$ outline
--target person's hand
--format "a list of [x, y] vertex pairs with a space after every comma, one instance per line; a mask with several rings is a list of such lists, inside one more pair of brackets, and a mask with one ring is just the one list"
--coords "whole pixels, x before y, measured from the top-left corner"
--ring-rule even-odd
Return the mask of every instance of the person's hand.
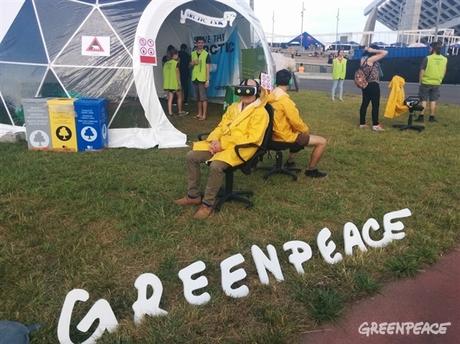
[[217, 140], [212, 140], [210, 144], [209, 150], [213, 155], [223, 150], [222, 149], [220, 142]]
[[198, 65], [199, 63], [199, 61], [197, 60], [192, 60], [192, 65]]
[[204, 87], [207, 88], [209, 87], [209, 81], [207, 81], [204, 83]]

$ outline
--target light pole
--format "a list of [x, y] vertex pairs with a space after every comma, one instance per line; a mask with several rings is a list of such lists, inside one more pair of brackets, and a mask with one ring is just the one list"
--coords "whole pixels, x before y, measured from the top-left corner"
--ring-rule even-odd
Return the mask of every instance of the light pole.
[[440, 14], [442, 6], [442, 0], [438, 0], [437, 13], [436, 21], [435, 32], [435, 42], [439, 41], [438, 40], [438, 29], [440, 18]]
[[[255, 36], [254, 29], [251, 24], [250, 27], [250, 36], [251, 44], [252, 48], [255, 42]], [[254, 13], [254, 0], [250, 0], [249, 3], [250, 7]]]
[[337, 11], [336, 24], [336, 42], [338, 42], [339, 41], [338, 36], [339, 20], [339, 9], [340, 11], [339, 7]]
[[272, 50], [273, 49], [274, 41], [274, 34], [275, 18], [275, 11], [273, 11], [272, 20], [272, 38], [271, 36], [272, 40], [271, 38], [272, 45], [271, 43], [272, 46]]
[[304, 15], [305, 10], [304, 3], [305, 2], [302, 2], [301, 19], [301, 23], [300, 40], [300, 44], [302, 50], [303, 48], [303, 31]]

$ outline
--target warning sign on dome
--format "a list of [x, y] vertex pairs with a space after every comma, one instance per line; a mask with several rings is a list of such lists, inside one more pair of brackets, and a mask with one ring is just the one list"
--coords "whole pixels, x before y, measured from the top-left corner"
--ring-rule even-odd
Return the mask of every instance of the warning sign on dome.
[[157, 64], [157, 60], [155, 44], [154, 40], [149, 38], [139, 37], [141, 38], [138, 38], [139, 45], [140, 61], [142, 64], [148, 64], [156, 66]]
[[110, 36], [82, 36], [82, 55], [87, 56], [110, 56]]

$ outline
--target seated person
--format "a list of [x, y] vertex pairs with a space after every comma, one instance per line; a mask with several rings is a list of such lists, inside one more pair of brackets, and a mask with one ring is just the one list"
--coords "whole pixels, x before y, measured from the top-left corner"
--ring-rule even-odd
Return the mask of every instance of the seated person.
[[[186, 196], [174, 202], [180, 206], [193, 205], [201, 205], [193, 217], [197, 219], [207, 219], [212, 213], [218, 192], [223, 183], [225, 168], [237, 166], [243, 163], [237, 155], [234, 149], [235, 145], [251, 143], [261, 145], [269, 120], [268, 114], [264, 107], [266, 103], [259, 98], [259, 84], [254, 80], [242, 80], [240, 85], [247, 86], [253, 86], [255, 91], [253, 95], [240, 95], [240, 101], [229, 106], [218, 125], [208, 136], [204, 141], [195, 142], [191, 151], [186, 154], [187, 166], [188, 184]], [[200, 165], [204, 162], [210, 162], [210, 167], [208, 179], [203, 198], [200, 192]], [[256, 152], [257, 148], [242, 148], [239, 153], [244, 160], [250, 159]]]
[[293, 159], [295, 154], [307, 146], [312, 146], [313, 150], [311, 154], [310, 160], [305, 172], [306, 177], [319, 178], [326, 177], [327, 173], [318, 170], [317, 165], [325, 149], [327, 143], [326, 139], [320, 136], [309, 134], [310, 130], [300, 117], [298, 109], [287, 93], [288, 87], [291, 78], [291, 74], [288, 70], [284, 69], [276, 73], [276, 87], [269, 96], [267, 102], [271, 104], [274, 110], [274, 117], [272, 141], [277, 142], [292, 143], [289, 156], [285, 165], [287, 167], [293, 167], [294, 163]]

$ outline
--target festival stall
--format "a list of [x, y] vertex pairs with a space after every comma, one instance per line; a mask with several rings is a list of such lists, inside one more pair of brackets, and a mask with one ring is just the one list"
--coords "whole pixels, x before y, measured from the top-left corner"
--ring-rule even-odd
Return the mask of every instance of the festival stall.
[[273, 77], [273, 65], [271, 55], [260, 24], [245, 0], [75, 0], [8, 0], [3, 3], [0, 25], [0, 123], [3, 129], [10, 127], [12, 131], [20, 130], [24, 122], [22, 99], [38, 97], [54, 97], [77, 98], [85, 97], [104, 98], [108, 100], [109, 147], [149, 148], [157, 146], [163, 148], [185, 146], [186, 135], [175, 128], [167, 118], [161, 105], [160, 98], [163, 94], [161, 58], [170, 44], [178, 48], [182, 42], [193, 48], [193, 40], [198, 36], [203, 36], [212, 61], [209, 95], [218, 98], [224, 96], [226, 86], [236, 83], [243, 75], [242, 56], [245, 49], [263, 49], [264, 71]]

